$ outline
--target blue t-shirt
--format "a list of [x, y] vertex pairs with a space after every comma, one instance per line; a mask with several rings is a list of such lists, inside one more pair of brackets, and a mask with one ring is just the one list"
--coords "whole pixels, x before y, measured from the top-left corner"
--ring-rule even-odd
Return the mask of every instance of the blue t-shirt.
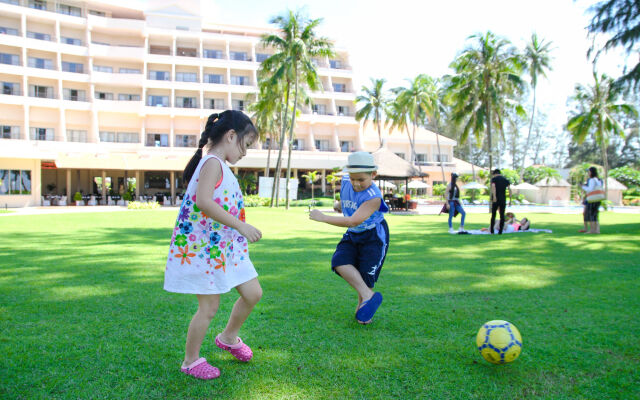
[[352, 216], [361, 205], [365, 202], [372, 199], [379, 198], [381, 202], [379, 210], [375, 211], [369, 218], [357, 226], [348, 228], [348, 231], [358, 233], [367, 230], [375, 228], [382, 241], [385, 242], [385, 233], [381, 223], [384, 219], [384, 213], [388, 212], [388, 208], [383, 199], [383, 197], [377, 185], [373, 182], [370, 187], [363, 191], [357, 192], [354, 190], [350, 180], [349, 175], [344, 175], [342, 179], [340, 195], [343, 215], [347, 217]]

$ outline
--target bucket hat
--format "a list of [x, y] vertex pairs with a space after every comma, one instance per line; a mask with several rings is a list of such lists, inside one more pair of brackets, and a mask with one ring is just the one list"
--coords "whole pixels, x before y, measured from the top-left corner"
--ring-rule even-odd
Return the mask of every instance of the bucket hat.
[[355, 152], [349, 155], [347, 165], [343, 169], [344, 172], [349, 173], [372, 172], [377, 170], [377, 166], [375, 164], [373, 156], [367, 152]]

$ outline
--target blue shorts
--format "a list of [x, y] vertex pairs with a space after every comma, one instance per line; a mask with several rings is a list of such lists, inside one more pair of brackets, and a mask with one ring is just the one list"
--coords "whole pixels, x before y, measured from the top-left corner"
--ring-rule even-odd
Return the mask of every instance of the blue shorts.
[[386, 236], [384, 242], [379, 237], [375, 228], [358, 233], [351, 232], [347, 231], [343, 236], [337, 246], [331, 262], [332, 268], [334, 272], [336, 267], [344, 265], [353, 265], [360, 273], [364, 282], [368, 287], [373, 288], [378, 278], [387, 253], [389, 242], [389, 231], [387, 223], [384, 219], [381, 223]]

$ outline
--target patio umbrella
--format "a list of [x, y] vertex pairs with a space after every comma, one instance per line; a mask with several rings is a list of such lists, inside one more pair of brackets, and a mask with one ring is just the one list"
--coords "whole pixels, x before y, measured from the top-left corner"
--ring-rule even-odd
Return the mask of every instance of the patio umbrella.
[[[422, 189], [430, 187], [431, 185], [421, 181], [417, 181], [413, 180], [415, 181], [410, 181], [408, 184], [408, 188], [413, 189]], [[405, 185], [402, 185], [401, 189], [404, 193], [405, 189]]]
[[486, 186], [483, 185], [477, 182], [473, 181], [474, 182], [470, 182], [462, 186], [462, 189], [486, 189]]
[[396, 185], [391, 182], [384, 180], [379, 180], [377, 186], [380, 188], [387, 188], [396, 189], [397, 187]]

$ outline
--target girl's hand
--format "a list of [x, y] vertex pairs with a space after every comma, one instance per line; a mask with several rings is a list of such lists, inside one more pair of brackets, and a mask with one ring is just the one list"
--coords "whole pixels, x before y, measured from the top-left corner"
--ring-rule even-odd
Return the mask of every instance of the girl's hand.
[[314, 209], [310, 211], [309, 218], [312, 220], [320, 222], [324, 222], [323, 221], [325, 214], [320, 211], [316, 209]]
[[255, 242], [261, 239], [262, 235], [261, 231], [249, 224], [245, 223], [237, 230], [251, 243]]

